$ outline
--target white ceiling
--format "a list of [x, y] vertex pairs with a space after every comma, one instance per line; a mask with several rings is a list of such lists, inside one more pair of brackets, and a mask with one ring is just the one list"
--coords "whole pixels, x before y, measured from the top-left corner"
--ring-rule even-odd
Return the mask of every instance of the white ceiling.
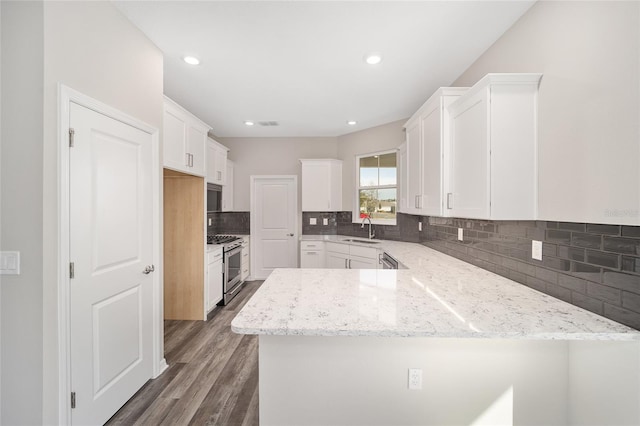
[[[164, 52], [164, 93], [209, 124], [218, 137], [336, 136], [409, 117], [438, 87], [449, 85], [516, 21], [535, 1], [380, 1], [372, 2], [350, 1], [115, 1], [116, 6]], [[362, 58], [370, 51], [382, 52], [383, 62], [376, 66], [366, 65]], [[244, 120], [280, 122], [278, 127], [244, 126]], [[202, 62], [197, 66], [187, 65], [182, 59], [185, 55], [196, 55]], [[347, 126], [346, 120], [357, 120], [357, 126]]]

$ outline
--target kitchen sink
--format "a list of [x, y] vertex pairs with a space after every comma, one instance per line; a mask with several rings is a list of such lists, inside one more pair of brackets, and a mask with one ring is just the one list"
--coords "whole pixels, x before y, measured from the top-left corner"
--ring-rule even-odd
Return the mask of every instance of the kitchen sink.
[[359, 243], [368, 244], [378, 244], [381, 242], [379, 241], [368, 240], [354, 239], [350, 238], [348, 239], [344, 239], [340, 241], [347, 242]]

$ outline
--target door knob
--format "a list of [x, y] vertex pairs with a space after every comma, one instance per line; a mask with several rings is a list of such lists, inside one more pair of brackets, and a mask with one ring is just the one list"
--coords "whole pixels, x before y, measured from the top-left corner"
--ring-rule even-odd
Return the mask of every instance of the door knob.
[[290, 233], [288, 234], [286, 235], [288, 236], [294, 236], [294, 233]]
[[154, 265], [148, 265], [143, 271], [142, 273], [144, 274], [148, 274], [154, 271], [155, 269]]

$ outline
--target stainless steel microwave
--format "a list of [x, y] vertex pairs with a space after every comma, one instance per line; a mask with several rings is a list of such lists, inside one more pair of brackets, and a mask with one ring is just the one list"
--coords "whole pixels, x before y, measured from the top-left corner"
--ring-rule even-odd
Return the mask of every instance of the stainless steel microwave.
[[222, 186], [210, 183], [207, 183], [207, 212], [218, 212], [222, 211]]

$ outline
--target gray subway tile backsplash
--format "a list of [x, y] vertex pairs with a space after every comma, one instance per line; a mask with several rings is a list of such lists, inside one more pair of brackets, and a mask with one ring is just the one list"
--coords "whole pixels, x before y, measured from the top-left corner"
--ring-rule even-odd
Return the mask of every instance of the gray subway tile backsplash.
[[[419, 236], [422, 244], [500, 274], [520, 283], [593, 312], [610, 318], [640, 330], [640, 308], [637, 303], [640, 299], [640, 227], [600, 224], [536, 221], [494, 221], [448, 218], [417, 217], [427, 226]], [[543, 262], [531, 259], [531, 239], [537, 239], [543, 242]], [[465, 228], [465, 242], [456, 241], [457, 227]]]

